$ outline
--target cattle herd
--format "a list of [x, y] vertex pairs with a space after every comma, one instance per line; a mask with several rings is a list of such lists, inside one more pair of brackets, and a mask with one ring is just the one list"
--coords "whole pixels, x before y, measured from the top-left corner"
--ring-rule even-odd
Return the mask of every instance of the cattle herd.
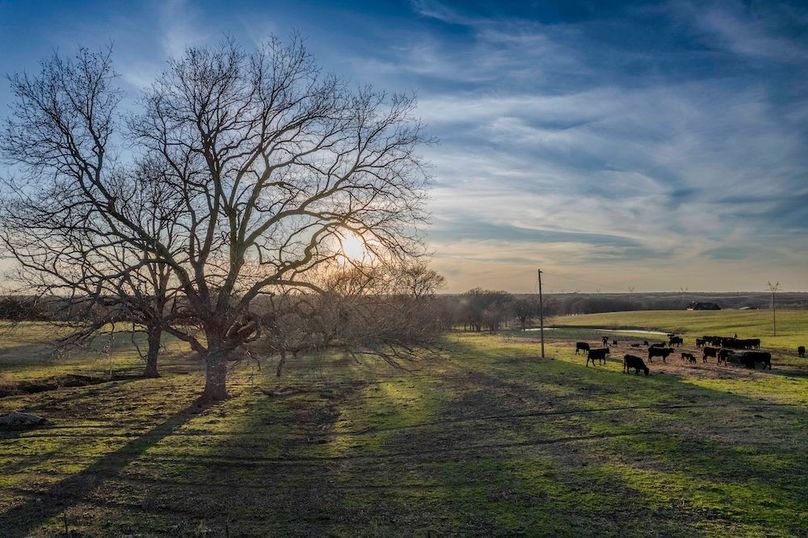
[[[764, 369], [771, 369], [771, 353], [760, 349], [761, 342], [759, 338], [741, 339], [736, 335], [731, 337], [715, 336], [705, 336], [695, 339], [696, 347], [702, 351], [702, 363], [707, 363], [709, 358], [715, 358], [718, 365], [735, 364], [754, 369], [759, 362]], [[675, 352], [674, 346], [678, 347], [684, 345], [684, 337], [669, 332], [667, 343], [656, 343], [650, 344], [647, 340], [642, 343], [630, 343], [631, 348], [639, 348], [643, 346], [647, 348], [647, 359], [650, 364], [656, 356], [664, 362]], [[605, 336], [601, 338], [602, 347], [592, 347], [586, 342], [576, 342], [576, 354], [582, 351], [586, 354], [586, 367], [591, 362], [594, 367], [597, 361], [601, 364], [605, 364], [607, 356], [610, 355], [609, 338]], [[623, 360], [623, 372], [627, 373], [632, 368], [637, 375], [642, 371], [649, 376], [650, 370], [641, 356], [625, 354]], [[695, 353], [683, 351], [680, 355], [682, 360], [694, 364], [698, 362]], [[805, 357], [805, 346], [798, 346], [797, 351], [798, 357]], [[618, 346], [617, 339], [612, 339], [612, 345]]]

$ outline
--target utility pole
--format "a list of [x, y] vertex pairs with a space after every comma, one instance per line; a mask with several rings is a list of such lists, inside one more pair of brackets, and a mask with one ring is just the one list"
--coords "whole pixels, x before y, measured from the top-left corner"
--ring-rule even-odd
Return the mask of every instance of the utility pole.
[[542, 270], [538, 268], [538, 289], [539, 295], [540, 317], [540, 327], [541, 349], [541, 357], [545, 358], [544, 331], [543, 303], [542, 290], [542, 282], [541, 280]]
[[768, 287], [771, 293], [772, 325], [773, 329], [772, 336], [776, 336], [776, 305], [775, 296], [776, 292], [780, 290], [780, 282], [778, 281], [773, 284], [770, 282], [768, 282]]

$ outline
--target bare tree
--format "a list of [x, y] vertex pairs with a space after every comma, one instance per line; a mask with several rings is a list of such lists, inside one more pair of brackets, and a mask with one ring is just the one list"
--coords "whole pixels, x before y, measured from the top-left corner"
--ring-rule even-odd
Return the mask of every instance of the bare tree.
[[442, 288], [445, 284], [445, 278], [422, 261], [406, 263], [394, 270], [401, 291], [412, 297], [419, 298], [434, 295], [438, 289]]
[[27, 171], [16, 193], [25, 197], [34, 189], [65, 193], [60, 211], [84, 210], [96, 232], [144, 254], [134, 267], [153, 263], [168, 266], [194, 324], [168, 324], [165, 329], [188, 343], [206, 362], [206, 382], [203, 397], [212, 401], [226, 398], [227, 365], [239, 349], [261, 336], [262, 317], [251, 308], [256, 297], [288, 290], [323, 292], [311, 275], [340, 258], [338, 234], [347, 229], [364, 239], [370, 251], [403, 258], [420, 252], [413, 225], [420, 217], [425, 177], [414, 149], [422, 140], [420, 124], [412, 118], [415, 103], [410, 96], [388, 95], [365, 87], [353, 92], [335, 77], [324, 76], [298, 39], [286, 45], [275, 39], [248, 54], [229, 41], [214, 49], [194, 48], [172, 62], [143, 98], [143, 111], [128, 122], [128, 130], [122, 133], [142, 160], [159, 163], [161, 185], [178, 207], [172, 214], [172, 244], [134, 217], [130, 185], [106, 163], [115, 130], [114, 111], [120, 97], [112, 85], [110, 55], [81, 52], [74, 64], [55, 58], [45, 64], [39, 78], [15, 77], [17, 106], [1, 141], [6, 157]]
[[537, 301], [534, 298], [520, 297], [514, 300], [512, 305], [515, 317], [519, 320], [522, 332], [526, 330], [529, 321], [539, 314], [539, 306]]
[[[20, 291], [41, 298], [57, 299], [53, 303], [61, 306], [59, 315], [72, 330], [59, 340], [60, 347], [83, 345], [105, 330], [106, 325], [129, 324], [132, 339], [145, 362], [144, 377], [159, 377], [158, 362], [162, 333], [169, 319], [177, 320], [177, 290], [172, 280], [170, 268], [164, 263], [149, 259], [148, 253], [110, 234], [99, 233], [106, 227], [97, 212], [87, 212], [84, 204], [66, 204], [64, 198], [55, 192], [26, 192], [18, 189], [15, 197], [4, 201], [0, 213], [0, 245], [18, 261], [17, 271], [10, 276], [21, 286]], [[174, 225], [171, 205], [165, 198], [158, 170], [148, 164], [143, 164], [135, 169], [135, 177], [117, 178], [117, 187], [128, 185], [127, 208], [134, 211], [131, 217], [152, 234], [171, 245]], [[146, 334], [147, 348], [144, 354], [140, 349], [134, 336], [142, 332]], [[118, 187], [117, 194], [125, 194]]]
[[270, 298], [270, 305], [266, 310], [265, 333], [256, 349], [279, 355], [277, 376], [289, 357], [295, 358], [299, 353], [323, 350], [340, 350], [352, 356], [371, 355], [396, 364], [402, 359], [412, 359], [419, 350], [432, 347], [440, 328], [438, 304], [434, 296], [444, 277], [425, 268], [423, 263], [354, 265], [327, 272], [318, 284], [325, 292], [317, 294], [277, 295]]
[[464, 325], [464, 329], [470, 329], [475, 332], [480, 332], [484, 329], [494, 332], [498, 331], [503, 323], [514, 318], [513, 305], [514, 297], [509, 293], [501, 291], [484, 290], [480, 288], [475, 288], [462, 294], [460, 298], [461, 308], [461, 319]]

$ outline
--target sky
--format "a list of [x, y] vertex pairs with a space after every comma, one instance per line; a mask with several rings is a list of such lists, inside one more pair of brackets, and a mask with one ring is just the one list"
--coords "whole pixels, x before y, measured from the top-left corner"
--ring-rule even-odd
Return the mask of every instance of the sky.
[[[94, 48], [112, 44], [121, 86], [132, 99], [187, 45], [217, 44], [227, 34], [248, 48], [274, 34], [284, 39], [298, 32], [324, 69], [355, 83], [417, 95], [418, 114], [437, 143], [421, 149], [432, 176], [427, 234], [433, 267], [447, 277], [446, 292], [460, 292], [477, 286], [516, 292], [536, 291], [536, 268], [543, 268], [544, 291], [765, 291], [767, 281], [781, 281], [784, 291], [808, 290], [808, 3], [801, 1], [532, 1], [432, 0], [370, 1], [144, 1], [140, 2], [0, 0], [0, 74], [37, 70], [38, 61], [55, 51], [71, 55], [79, 45]], [[10, 99], [7, 83], [0, 85], [0, 117], [5, 116]]]

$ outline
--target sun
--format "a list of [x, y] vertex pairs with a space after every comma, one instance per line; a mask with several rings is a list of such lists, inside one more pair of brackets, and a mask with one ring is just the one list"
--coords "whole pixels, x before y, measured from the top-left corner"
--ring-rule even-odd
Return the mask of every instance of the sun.
[[343, 232], [340, 237], [341, 249], [343, 256], [350, 261], [361, 261], [368, 255], [364, 240], [356, 234], [352, 232]]

